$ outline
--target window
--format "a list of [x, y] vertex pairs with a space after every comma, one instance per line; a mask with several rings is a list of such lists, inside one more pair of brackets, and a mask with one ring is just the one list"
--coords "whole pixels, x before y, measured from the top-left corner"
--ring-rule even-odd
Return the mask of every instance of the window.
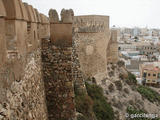
[[148, 73], [148, 76], [150, 76], [150, 73]]
[[36, 39], [36, 32], [34, 30], [34, 39]]
[[146, 78], [147, 73], [144, 72], [143, 75], [144, 78]]
[[29, 22], [27, 22], [27, 29], [28, 35], [30, 33], [31, 29], [31, 23]]
[[157, 82], [154, 80], [152, 80], [152, 82]]
[[154, 78], [156, 75], [157, 74], [153, 74]]
[[158, 78], [160, 78], [160, 73], [158, 73]]
[[147, 80], [147, 82], [150, 82], [150, 80]]

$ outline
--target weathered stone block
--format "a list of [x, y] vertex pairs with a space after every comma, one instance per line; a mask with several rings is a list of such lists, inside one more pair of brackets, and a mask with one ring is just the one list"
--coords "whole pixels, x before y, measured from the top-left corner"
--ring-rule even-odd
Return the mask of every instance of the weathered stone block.
[[35, 11], [37, 18], [38, 23], [41, 23], [41, 18], [39, 13], [37, 9], [35, 9]]
[[52, 41], [54, 45], [59, 46], [63, 46], [61, 47], [65, 46], [70, 47], [72, 46], [72, 24], [51, 24], [50, 32], [51, 36], [51, 41]]
[[45, 24], [49, 24], [49, 20], [48, 17], [42, 14], [40, 14], [41, 19], [41, 23]]
[[54, 9], [50, 9], [49, 14], [50, 23], [59, 23], [59, 17], [57, 11]]
[[24, 3], [25, 8], [26, 8], [29, 20], [29, 22], [36, 22], [35, 17], [33, 11], [33, 7], [32, 6], [27, 4], [28, 3]]
[[29, 20], [27, 11], [24, 5], [21, 0], [19, 0], [20, 7], [22, 12], [22, 19], [28, 21]]
[[19, 0], [2, 0], [4, 4], [6, 11], [7, 16], [5, 17], [8, 19], [21, 19], [19, 20], [23, 19], [22, 11], [20, 5]]
[[67, 10], [63, 9], [62, 8], [61, 15], [61, 22], [64, 23], [72, 23], [73, 21], [74, 13], [72, 9]]

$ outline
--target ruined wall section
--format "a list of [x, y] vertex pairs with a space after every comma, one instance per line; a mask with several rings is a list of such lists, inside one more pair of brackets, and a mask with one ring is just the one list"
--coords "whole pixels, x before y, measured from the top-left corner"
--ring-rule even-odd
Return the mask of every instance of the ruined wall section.
[[[0, 0], [0, 9], [4, 9], [3, 14], [0, 10], [0, 20], [3, 20], [0, 23], [0, 36], [2, 36], [0, 39], [0, 47], [2, 44], [2, 54], [0, 51], [0, 64], [2, 60], [3, 61], [0, 65], [0, 119], [5, 120], [14, 120], [12, 119], [21, 120], [19, 119], [25, 120], [29, 119], [30, 120], [47, 120], [47, 112], [45, 99], [44, 84], [42, 79], [41, 66], [41, 54], [40, 50], [41, 50], [40, 46], [37, 46], [38, 42], [37, 35], [39, 34], [36, 32], [31, 38], [31, 48], [28, 47], [28, 21], [30, 23], [29, 14], [26, 8], [24, 4], [19, 0]], [[38, 24], [37, 23], [35, 14], [34, 16], [34, 24]], [[31, 7], [32, 13], [29, 13], [34, 14], [34, 11], [33, 7]], [[34, 30], [37, 31], [37, 27], [34, 27]], [[4, 16], [5, 14], [6, 12], [6, 16]]]
[[100, 77], [105, 77], [106, 75], [107, 57], [105, 56], [109, 40], [109, 17], [107, 16], [94, 16], [90, 15], [92, 16], [78, 16], [74, 17], [74, 23], [73, 28], [74, 26], [74, 32], [73, 39], [75, 43], [76, 47], [77, 55], [78, 53], [81, 69], [87, 76], [94, 76], [97, 80], [102, 79], [104, 79]]
[[111, 29], [110, 41], [109, 42], [107, 49], [107, 59], [108, 63], [117, 63], [118, 61], [118, 45], [117, 36], [118, 38], [117, 34], [117, 30], [115, 29]]
[[[47, 104], [48, 114], [48, 118], [52, 120], [74, 120], [75, 118], [75, 114], [74, 93], [73, 83], [72, 68], [72, 22], [61, 22], [66, 19], [66, 17], [62, 17], [62, 21], [59, 21], [58, 15], [56, 11], [51, 9], [49, 13], [50, 19], [51, 40], [47, 39], [43, 39], [42, 42], [42, 52], [43, 72], [43, 78], [45, 83], [45, 87]], [[70, 10], [63, 10], [61, 13], [62, 16], [65, 15], [70, 18], [72, 15], [70, 14]]]

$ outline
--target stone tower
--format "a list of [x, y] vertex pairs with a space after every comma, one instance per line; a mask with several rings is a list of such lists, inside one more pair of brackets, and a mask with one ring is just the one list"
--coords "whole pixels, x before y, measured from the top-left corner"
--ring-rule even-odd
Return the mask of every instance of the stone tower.
[[118, 47], [117, 34], [117, 30], [114, 28], [112, 28], [111, 31], [110, 39], [107, 49], [107, 57], [108, 63], [114, 63], [114, 64], [118, 62]]
[[74, 19], [74, 34], [73, 36], [77, 53], [78, 54], [81, 68], [81, 71], [83, 71], [85, 75], [94, 77], [96, 78], [98, 83], [101, 81], [99, 80], [105, 79], [102, 77], [106, 77], [106, 71], [107, 61], [106, 52], [109, 41], [109, 16], [108, 16], [88, 15], [86, 16], [75, 16]]
[[72, 31], [73, 11], [71, 10], [67, 10], [63, 9], [61, 13], [61, 21], [59, 21], [59, 18], [57, 13], [56, 10], [51, 9], [49, 12], [50, 24], [50, 33], [51, 39], [49, 40], [46, 39], [42, 40], [42, 52], [43, 72], [43, 77], [45, 84], [48, 113], [48, 118], [51, 120], [74, 120], [75, 118], [75, 114], [74, 93], [73, 85], [72, 64]]

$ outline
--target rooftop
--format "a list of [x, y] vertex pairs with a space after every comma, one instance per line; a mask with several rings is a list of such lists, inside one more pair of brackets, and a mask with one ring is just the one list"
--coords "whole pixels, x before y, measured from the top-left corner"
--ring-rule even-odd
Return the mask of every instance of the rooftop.
[[152, 63], [146, 63], [142, 64], [142, 67], [146, 70], [160, 71], [160, 62], [154, 62]]

